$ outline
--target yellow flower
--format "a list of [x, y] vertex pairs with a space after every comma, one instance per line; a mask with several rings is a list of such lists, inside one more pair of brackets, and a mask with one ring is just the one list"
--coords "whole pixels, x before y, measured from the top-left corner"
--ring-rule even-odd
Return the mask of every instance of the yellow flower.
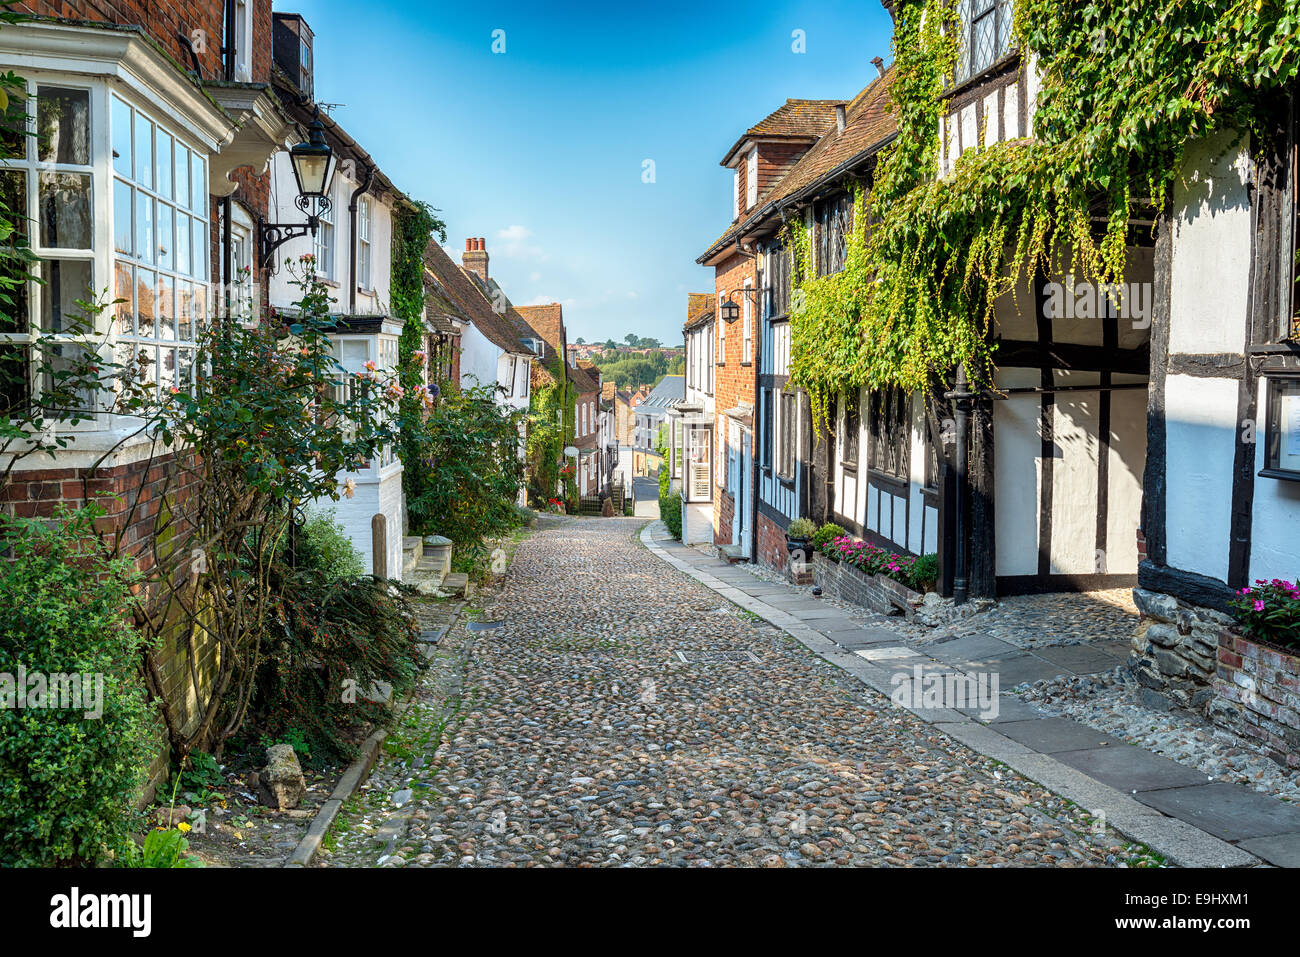
[[188, 833], [191, 829], [191, 825], [187, 822], [182, 821], [177, 825], [177, 829], [183, 833]]

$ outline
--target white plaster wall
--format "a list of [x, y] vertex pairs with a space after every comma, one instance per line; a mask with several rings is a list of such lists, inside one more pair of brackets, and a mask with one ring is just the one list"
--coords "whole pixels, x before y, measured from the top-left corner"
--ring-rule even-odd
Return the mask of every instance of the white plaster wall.
[[479, 385], [492, 387], [498, 382], [498, 362], [503, 352], [485, 337], [474, 325], [470, 324], [464, 328], [461, 338], [461, 384], [464, 389]]
[[[1142, 480], [1145, 467], [1147, 446], [1146, 435], [1147, 389], [1115, 390], [1111, 395], [1111, 428], [1108, 473], [1109, 479], [1107, 533], [1105, 572], [1111, 574], [1135, 574], [1138, 566], [1136, 531], [1141, 524]], [[1114, 383], [1145, 382], [1146, 377], [1114, 375]]]
[[320, 500], [312, 506], [317, 509], [333, 509], [335, 520], [342, 526], [361, 560], [366, 575], [374, 572], [373, 559], [372, 517], [377, 513], [385, 514], [387, 521], [387, 557], [389, 577], [400, 579], [402, 570], [402, 468], [400, 464], [387, 468], [378, 479], [358, 480], [352, 499], [341, 498], [336, 502]]
[[[1017, 395], [994, 404], [995, 492], [998, 501], [995, 510], [996, 575], [1030, 575], [1038, 573], [1038, 532], [1041, 473], [1040, 400], [1037, 395]], [[1040, 373], [1036, 370], [1007, 368], [998, 373], [998, 385], [1002, 388], [1040, 386]], [[1003, 490], [1010, 490], [1008, 495], [997, 494]]]
[[1236, 439], [1237, 384], [1236, 380], [1172, 375], [1166, 378], [1166, 458], [1167, 490], [1166, 513], [1167, 561], [1170, 566], [1226, 581], [1228, 570], [1233, 459]]
[[1244, 143], [1233, 147], [1231, 134], [1225, 134], [1191, 144], [1182, 177], [1175, 183], [1169, 353], [1239, 353], [1243, 350], [1248, 306], [1252, 228], [1250, 199], [1247, 187], [1250, 160]]

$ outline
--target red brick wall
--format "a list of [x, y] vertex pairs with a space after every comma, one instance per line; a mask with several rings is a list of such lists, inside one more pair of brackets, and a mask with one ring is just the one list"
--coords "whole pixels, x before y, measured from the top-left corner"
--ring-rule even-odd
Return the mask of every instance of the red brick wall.
[[[1300, 769], [1300, 656], [1287, 654], [1255, 643], [1226, 629], [1220, 630], [1214, 691], [1220, 700], [1210, 712], [1212, 719], [1241, 734], [1258, 740], [1274, 760], [1288, 767]], [[1222, 720], [1231, 714], [1232, 720]]]
[[[718, 412], [716, 440], [719, 449], [729, 440], [729, 421], [722, 413], [742, 403], [755, 404], [759, 338], [759, 309], [753, 307], [754, 362], [742, 365], [743, 318], [726, 326], [725, 354], [719, 351], [717, 358], [725, 363], [715, 368], [715, 407]], [[756, 260], [738, 253], [729, 257], [715, 267], [715, 289], [720, 303], [729, 293], [742, 288], [745, 280], [750, 279], [756, 287]], [[734, 503], [731, 490], [717, 489], [715, 495], [714, 544], [731, 544], [731, 532]], [[715, 487], [719, 478], [726, 479], [725, 457], [720, 468], [715, 468]], [[737, 293], [733, 300], [739, 303], [743, 305], [742, 294]], [[715, 467], [718, 462], [715, 448]]]
[[[142, 26], [150, 36], [173, 58], [187, 67], [191, 64], [189, 51], [179, 40], [178, 35], [193, 37], [196, 30], [203, 31], [203, 51], [196, 51], [204, 78], [215, 79], [223, 76], [223, 61], [221, 51], [224, 32], [225, 0], [153, 0], [24, 0], [14, 8], [19, 12], [64, 19]], [[268, 20], [270, 3], [266, 3]]]
[[756, 561], [780, 572], [785, 572], [788, 561], [788, 553], [786, 549], [785, 530], [764, 514], [759, 513], [756, 525]]

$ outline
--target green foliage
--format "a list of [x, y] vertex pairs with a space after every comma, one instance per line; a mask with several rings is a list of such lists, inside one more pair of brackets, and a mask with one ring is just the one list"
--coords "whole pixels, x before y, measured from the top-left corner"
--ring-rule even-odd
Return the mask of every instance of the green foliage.
[[665, 456], [665, 464], [660, 467], [658, 475], [659, 505], [661, 519], [675, 539], [681, 540], [682, 532], [681, 493], [671, 491], [671, 475], [666, 463], [666, 449], [661, 436], [656, 444], [661, 456]]
[[420, 472], [423, 480], [417, 492], [408, 496], [408, 507], [415, 535], [442, 534], [461, 547], [479, 547], [483, 541], [515, 527], [518, 517], [514, 503], [523, 480], [523, 464], [519, 454], [522, 414], [499, 407], [487, 386], [445, 392], [423, 421], [408, 427], [408, 437], [416, 455], [405, 461], [406, 471]]
[[908, 579], [905, 583], [915, 591], [923, 592], [933, 590], [938, 580], [940, 568], [937, 554], [931, 553], [919, 557], [911, 564]]
[[834, 540], [847, 534], [845, 529], [835, 523], [828, 523], [821, 526], [811, 538], [810, 545], [816, 551], [820, 551], [823, 546]]
[[[1041, 80], [1033, 139], [1000, 143], [964, 153], [949, 176], [937, 180], [938, 126], [945, 83], [956, 57], [955, 31], [941, 32], [938, 25], [955, 21], [953, 0], [902, 0], [896, 13], [894, 85], [890, 93], [899, 135], [881, 154], [870, 199], [858, 192], [845, 270], [816, 279], [809, 268], [807, 235], [796, 225], [789, 233], [796, 255], [797, 292], [792, 331], [792, 380], [807, 389], [819, 427], [832, 397], [845, 389], [895, 386], [930, 391], [963, 362], [976, 385], [991, 386], [995, 349], [989, 334], [994, 302], [1037, 268], [1103, 284], [1122, 279], [1129, 212], [1136, 203], [1162, 205], [1181, 167], [1188, 142], [1220, 130], [1265, 133], [1279, 92], [1294, 80], [1300, 60], [1300, 0], [1113, 0], [1021, 0], [1016, 5], [1016, 36], [1023, 50], [1037, 53]], [[1091, 220], [1099, 211], [1106, 224], [1094, 237]]]
[[290, 570], [281, 566], [280, 597], [269, 625], [269, 642], [255, 675], [249, 721], [242, 732], [246, 746], [263, 739], [289, 743], [307, 763], [321, 764], [350, 758], [369, 727], [386, 725], [391, 719], [390, 709], [371, 692], [377, 682], [388, 684], [397, 698], [413, 687], [420, 659], [417, 628], [407, 601], [394, 584], [368, 577], [330, 580], [313, 571]]
[[1300, 590], [1295, 582], [1274, 579], [1270, 580], [1257, 580], [1254, 586], [1242, 588], [1227, 604], [1248, 637], [1292, 648], [1300, 648]]
[[186, 854], [189, 846], [185, 835], [188, 825], [184, 827], [166, 828], [156, 828], [148, 833], [138, 854], [127, 854], [124, 860], [125, 866], [144, 868], [191, 868], [204, 866], [200, 861]]
[[312, 513], [299, 531], [296, 556], [298, 568], [316, 571], [327, 581], [358, 578], [364, 574], [364, 564], [342, 526], [334, 518], [334, 511], [330, 509]]
[[638, 355], [613, 359], [599, 358], [595, 360], [606, 382], [613, 380], [617, 388], [621, 390], [654, 383], [669, 371], [669, 361], [663, 352], [653, 352], [644, 356]]
[[786, 528], [786, 535], [787, 539], [806, 541], [812, 539], [817, 532], [817, 528], [814, 522], [807, 518], [800, 517], [791, 521]]
[[[92, 865], [109, 853], [127, 854], [134, 817], [130, 804], [145, 782], [148, 765], [161, 740], [158, 723], [148, 703], [138, 667], [146, 642], [128, 621], [136, 602], [130, 590], [137, 577], [128, 561], [104, 559], [92, 529], [98, 508], [59, 512], [53, 523], [0, 517], [0, 550], [10, 550], [0, 570], [0, 672], [13, 678], [0, 683], [0, 861], [9, 866]], [[57, 708], [54, 675], [83, 675], [83, 708]], [[49, 685], [36, 699], [37, 688], [16, 686], [19, 668], [43, 675]], [[26, 695], [27, 707], [16, 707], [18, 697]], [[93, 690], [96, 679], [103, 678], [99, 694]]]
[[[552, 380], [533, 389], [530, 398], [527, 435], [527, 456], [531, 497], [534, 503], [542, 504], [554, 497], [560, 481], [564, 447], [573, 439], [576, 417], [576, 397], [571, 395], [565, 404], [565, 384]], [[568, 479], [565, 484], [572, 485], [572, 479]]]
[[180, 786], [186, 790], [201, 791], [224, 785], [226, 781], [220, 770], [220, 766], [215, 756], [200, 750], [191, 751], [179, 778]]

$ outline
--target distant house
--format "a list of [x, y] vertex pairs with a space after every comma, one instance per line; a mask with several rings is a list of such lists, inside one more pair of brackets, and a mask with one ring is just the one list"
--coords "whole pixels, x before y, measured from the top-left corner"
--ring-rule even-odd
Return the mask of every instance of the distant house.
[[[638, 474], [647, 474], [651, 466], [657, 470], [663, 459], [657, 451], [661, 434], [661, 427], [667, 425], [667, 413], [685, 398], [685, 377], [680, 376], [665, 376], [660, 382], [635, 408], [634, 448], [634, 466]], [[669, 437], [664, 433], [663, 438], [665, 445]]]
[[685, 384], [684, 400], [668, 412], [671, 424], [670, 463], [674, 479], [678, 480], [683, 502], [682, 541], [687, 544], [713, 543], [713, 491], [712, 474], [714, 431], [715, 318], [716, 294], [691, 294], [688, 298], [687, 316], [683, 331], [686, 345]]

